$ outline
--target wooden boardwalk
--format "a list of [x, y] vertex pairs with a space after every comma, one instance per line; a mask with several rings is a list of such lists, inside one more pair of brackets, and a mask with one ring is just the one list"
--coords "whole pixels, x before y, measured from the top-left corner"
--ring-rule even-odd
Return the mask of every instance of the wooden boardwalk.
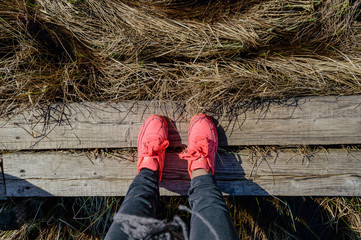
[[[216, 172], [217, 182], [223, 192], [232, 195], [252, 195], [265, 196], [269, 195], [298, 196], [318, 195], [323, 196], [361, 196], [361, 151], [330, 149], [320, 149], [305, 155], [290, 149], [277, 152], [268, 152], [268, 154], [252, 153], [245, 150], [238, 154], [220, 153], [217, 159]], [[91, 157], [84, 153], [56, 152], [45, 152], [36, 153], [26, 152], [3, 154], [6, 189], [2, 188], [2, 194], [8, 196], [120, 196], [125, 194], [136, 173], [136, 164], [131, 157], [125, 157], [121, 160], [104, 156]], [[167, 152], [163, 181], [161, 183], [161, 195], [186, 195], [190, 182], [188, 175], [186, 161], [179, 159], [175, 152]]]
[[[87, 149], [103, 149], [136, 147], [136, 140], [139, 129], [143, 122], [150, 114], [159, 113], [169, 118], [171, 149], [167, 151], [164, 177], [161, 183], [161, 194], [166, 195], [186, 195], [190, 183], [186, 168], [186, 162], [177, 157], [175, 148], [187, 143], [186, 138], [189, 120], [192, 116], [185, 105], [175, 103], [125, 102], [108, 104], [103, 103], [71, 104], [67, 106], [54, 105], [42, 110], [31, 110], [7, 119], [0, 119], [0, 156], [3, 173], [0, 178], [0, 196], [113, 196], [124, 195], [136, 172], [135, 158], [127, 156], [111, 157], [105, 155], [89, 156]], [[278, 102], [241, 104], [227, 114], [220, 116], [214, 115], [218, 128], [221, 148], [227, 146], [273, 145], [280, 146], [283, 150], [254, 153], [244, 150], [237, 154], [219, 151], [216, 169], [217, 182], [224, 193], [235, 195], [255, 195], [264, 196], [271, 195], [294, 196], [317, 195], [326, 196], [361, 196], [361, 150], [337, 149], [329, 145], [361, 145], [361, 96], [346, 96], [344, 97], [314, 97]], [[295, 147], [301, 145], [325, 145], [326, 147], [300, 154]]]
[[[101, 103], [71, 104], [65, 107], [55, 105], [41, 111], [30, 111], [5, 119], [0, 119], [0, 150], [59, 149], [115, 148], [136, 147], [137, 134], [144, 120], [150, 115], [156, 113], [164, 115], [174, 122], [170, 124], [170, 134], [171, 146], [179, 146], [187, 143], [188, 123], [193, 114], [188, 114], [186, 106], [174, 103], [163, 104], [144, 102], [129, 102], [109, 104]], [[346, 97], [323, 97], [303, 98], [281, 103], [274, 102], [251, 106], [240, 105], [245, 108], [237, 114], [228, 114], [214, 117], [219, 125], [218, 129], [220, 146], [261, 145], [320, 145], [343, 144], [361, 144], [361, 96], [348, 96]]]

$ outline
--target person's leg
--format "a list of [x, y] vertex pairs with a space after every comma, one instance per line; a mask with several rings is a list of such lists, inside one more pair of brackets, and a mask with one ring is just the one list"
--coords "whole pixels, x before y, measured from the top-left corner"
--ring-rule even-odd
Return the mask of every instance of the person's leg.
[[[169, 143], [167, 139], [168, 137], [168, 127], [165, 118], [159, 115], [150, 115], [142, 126], [138, 135], [137, 149], [138, 149], [137, 174], [129, 188], [125, 198], [106, 236], [105, 240], [114, 239], [128, 239], [128, 235], [122, 227], [127, 225], [129, 229], [129, 215], [133, 216], [155, 218], [156, 208], [159, 201], [159, 183], [161, 179], [164, 166], [165, 149], [168, 147]], [[135, 219], [134, 217], [130, 219]]]
[[192, 180], [189, 192], [189, 202], [192, 209], [190, 239], [239, 239], [238, 235], [236, 231], [228, 209], [225, 203], [221, 192], [217, 186], [214, 178], [215, 156], [218, 145], [218, 137], [216, 128], [212, 120], [204, 114], [196, 114], [191, 121], [188, 133], [188, 148], [179, 154], [180, 158], [188, 161], [188, 168], [189, 174]]
[[189, 200], [190, 206], [193, 212], [191, 219], [190, 239], [223, 239], [228, 240], [235, 239], [239, 239], [238, 235], [235, 228], [229, 211], [226, 205], [221, 192], [217, 186], [213, 175], [209, 174], [205, 171], [197, 177], [193, 172], [193, 177], [189, 191]]
[[159, 201], [159, 179], [158, 172], [154, 171], [144, 168], [139, 173], [134, 179], [128, 190], [128, 191], [120, 208], [114, 218], [115, 219], [110, 228], [106, 236], [105, 240], [116, 239], [127, 239], [128, 235], [122, 231], [122, 222], [117, 220], [122, 218], [123, 214], [133, 215], [141, 217], [155, 217], [156, 213], [156, 209], [158, 205]]

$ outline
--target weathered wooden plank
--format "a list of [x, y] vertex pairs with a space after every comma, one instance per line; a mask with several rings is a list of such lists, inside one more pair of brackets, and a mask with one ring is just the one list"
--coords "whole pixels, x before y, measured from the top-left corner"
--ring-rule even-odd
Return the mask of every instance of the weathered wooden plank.
[[[304, 156], [290, 150], [284, 150], [277, 152], [270, 152], [264, 156], [252, 154], [245, 150], [237, 154], [228, 154], [220, 153], [217, 159], [216, 170], [216, 176], [218, 184], [224, 193], [232, 195], [254, 195], [265, 196], [270, 195], [293, 196], [317, 195], [328, 196], [361, 196], [361, 151], [348, 151], [339, 149], [317, 150]], [[6, 177], [6, 196], [104, 196], [125, 195], [128, 188], [136, 173], [136, 163], [131, 158], [127, 157], [130, 161], [122, 161], [104, 156], [98, 156], [94, 158], [90, 158], [84, 153], [56, 152], [39, 152], [35, 153], [23, 152], [8, 154], [3, 154], [4, 166]], [[163, 179], [161, 183], [161, 195], [186, 195], [190, 182], [187, 171], [186, 161], [180, 160], [175, 152], [166, 152], [166, 162]]]
[[[145, 119], [150, 115], [156, 113], [167, 116], [176, 123], [170, 123], [170, 134], [171, 146], [179, 146], [187, 143], [188, 122], [192, 116], [186, 109], [184, 105], [173, 103], [164, 104], [148, 102], [124, 102], [108, 104], [104, 103], [70, 104], [66, 106], [55, 105], [42, 110], [31, 110], [7, 119], [0, 119], [0, 150], [21, 149], [51, 149], [112, 148], [135, 147], [139, 129]], [[259, 105], [255, 103], [247, 104], [241, 103], [222, 116], [213, 115], [219, 123], [218, 127], [220, 146], [243, 145], [300, 145], [361, 144], [361, 96], [352, 96], [336, 97], [328, 96], [326, 97], [317, 97], [301, 98], [280, 103], [268, 102]]]

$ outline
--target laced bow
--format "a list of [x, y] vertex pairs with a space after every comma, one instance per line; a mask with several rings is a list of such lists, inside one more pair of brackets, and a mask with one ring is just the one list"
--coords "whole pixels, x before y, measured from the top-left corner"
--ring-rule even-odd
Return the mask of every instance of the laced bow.
[[209, 152], [208, 150], [209, 142], [208, 138], [204, 136], [196, 136], [194, 140], [194, 143], [190, 145], [187, 149], [183, 151], [180, 155], [182, 159], [191, 160], [196, 160], [202, 157], [207, 157]]
[[158, 136], [154, 135], [156, 136], [150, 136], [146, 139], [144, 140], [142, 148], [142, 153], [141, 157], [152, 157], [158, 159], [162, 152], [168, 147], [169, 143], [169, 141], [167, 140], [162, 141], [162, 139]]

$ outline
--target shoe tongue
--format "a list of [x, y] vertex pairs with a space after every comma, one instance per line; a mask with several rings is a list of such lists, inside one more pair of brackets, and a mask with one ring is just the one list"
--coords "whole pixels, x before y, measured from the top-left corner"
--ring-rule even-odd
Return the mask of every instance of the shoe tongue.
[[190, 145], [192, 145], [189, 147], [180, 154], [182, 157], [184, 159], [192, 161], [198, 160], [198, 159], [206, 157], [208, 154], [208, 139], [204, 136], [196, 136]]
[[195, 136], [194, 140], [194, 144], [195, 142], [198, 146], [200, 144], [203, 145], [207, 145], [208, 143], [208, 138], [205, 136]]
[[148, 135], [144, 142], [148, 144], [152, 144], [152, 143], [160, 145], [161, 141], [162, 140], [160, 136], [156, 135]]
[[208, 153], [208, 148], [209, 142], [207, 137], [205, 136], [197, 136], [194, 138], [194, 142], [193, 144], [195, 148], [198, 151], [204, 154], [205, 157]]
[[145, 142], [145, 146], [147, 154], [149, 154], [149, 156], [158, 156], [159, 152], [161, 152], [167, 148], [169, 144], [168, 140], [166, 140], [162, 141], [161, 137], [160, 137], [156, 135], [151, 135], [147, 137], [147, 139], [143, 142]]

